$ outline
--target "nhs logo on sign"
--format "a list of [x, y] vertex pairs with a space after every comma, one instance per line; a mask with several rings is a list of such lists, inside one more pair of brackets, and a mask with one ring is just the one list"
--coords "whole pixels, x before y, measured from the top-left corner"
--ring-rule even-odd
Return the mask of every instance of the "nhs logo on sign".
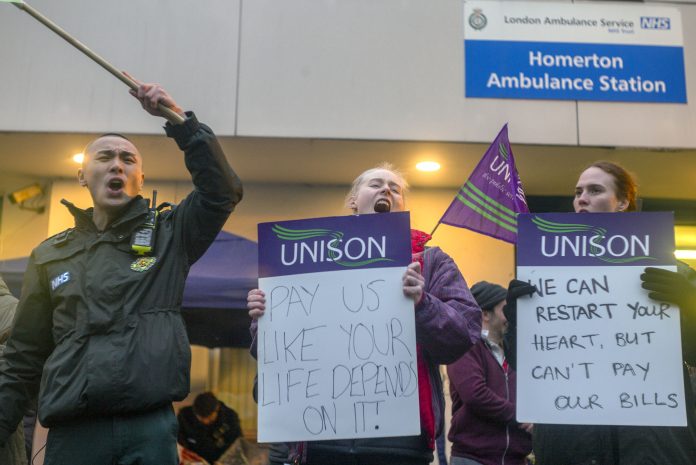
[[654, 29], [667, 30], [671, 29], [670, 18], [666, 17], [652, 17], [640, 16], [640, 24], [642, 29]]

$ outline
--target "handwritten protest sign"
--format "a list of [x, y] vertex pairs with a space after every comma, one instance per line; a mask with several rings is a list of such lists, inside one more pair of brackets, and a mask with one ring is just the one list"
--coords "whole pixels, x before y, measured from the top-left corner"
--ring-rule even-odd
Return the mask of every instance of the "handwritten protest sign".
[[577, 214], [523, 214], [519, 217], [518, 278], [536, 285], [540, 293], [518, 300], [518, 376], [517, 417], [520, 422], [571, 424], [686, 426], [686, 416], [682, 367], [679, 309], [669, 304], [653, 301], [641, 287], [639, 277], [646, 265], [675, 270], [673, 222], [673, 213], [622, 213]]
[[392, 213], [268, 223], [259, 224], [259, 285], [266, 295], [266, 313], [258, 322], [258, 437], [260, 442], [271, 442], [415, 435], [420, 433], [413, 302], [402, 294], [402, 276], [411, 260], [409, 213]]

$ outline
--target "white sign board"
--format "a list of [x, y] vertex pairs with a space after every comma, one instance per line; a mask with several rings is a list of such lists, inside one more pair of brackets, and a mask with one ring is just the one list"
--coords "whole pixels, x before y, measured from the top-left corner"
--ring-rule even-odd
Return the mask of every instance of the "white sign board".
[[672, 213], [570, 214], [522, 215], [519, 219], [518, 278], [536, 285], [539, 293], [518, 300], [517, 418], [519, 422], [568, 424], [686, 426], [686, 416], [681, 351], [679, 309], [669, 304], [651, 300], [641, 286], [640, 275], [647, 265], [675, 270]]
[[415, 435], [420, 433], [414, 308], [413, 301], [405, 297], [402, 290], [402, 277], [410, 260], [409, 217], [406, 213], [313, 219], [259, 225], [260, 276], [259, 285], [266, 295], [266, 313], [259, 321], [257, 337], [258, 359], [258, 437], [260, 442], [278, 442]]

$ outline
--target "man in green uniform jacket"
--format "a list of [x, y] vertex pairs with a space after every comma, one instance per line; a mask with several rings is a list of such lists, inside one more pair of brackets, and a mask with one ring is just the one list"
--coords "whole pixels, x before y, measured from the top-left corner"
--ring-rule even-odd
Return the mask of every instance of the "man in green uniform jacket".
[[14, 326], [4, 357], [0, 362], [0, 444], [4, 444], [19, 423], [32, 395], [39, 389], [39, 420], [49, 429], [45, 465], [106, 465], [119, 464], [166, 465], [179, 463], [176, 456], [176, 420], [170, 402], [183, 399], [189, 391], [190, 348], [180, 310], [185, 280], [191, 265], [205, 252], [242, 196], [242, 184], [230, 167], [214, 134], [190, 112], [184, 113], [164, 89], [154, 84], [141, 84], [137, 91], [130, 91], [150, 114], [163, 117], [157, 107], [160, 103], [186, 118], [182, 124], [166, 124], [165, 131], [185, 153], [186, 167], [191, 173], [195, 189], [176, 208], [156, 214], [139, 194], [144, 179], [141, 156], [133, 144], [120, 134], [100, 136], [86, 147], [84, 164], [78, 174], [79, 183], [90, 191], [94, 207], [84, 211], [63, 200], [75, 220], [75, 227], [46, 240], [31, 253]]

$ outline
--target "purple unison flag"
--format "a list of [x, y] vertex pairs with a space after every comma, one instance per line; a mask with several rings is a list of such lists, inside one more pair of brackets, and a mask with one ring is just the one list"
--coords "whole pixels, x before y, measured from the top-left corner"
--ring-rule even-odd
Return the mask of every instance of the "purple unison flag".
[[508, 137], [507, 123], [500, 131], [467, 181], [460, 189], [441, 219], [440, 223], [465, 228], [512, 243], [517, 242], [517, 214], [529, 212], [526, 200], [515, 164]]

